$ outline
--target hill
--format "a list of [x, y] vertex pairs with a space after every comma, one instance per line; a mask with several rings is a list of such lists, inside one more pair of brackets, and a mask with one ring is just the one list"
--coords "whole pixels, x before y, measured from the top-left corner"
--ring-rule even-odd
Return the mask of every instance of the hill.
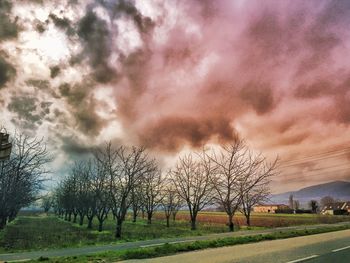
[[331, 196], [336, 199], [345, 200], [350, 200], [350, 182], [344, 181], [334, 181], [332, 182], [315, 185], [309, 187], [303, 188], [297, 191], [288, 192], [272, 195], [271, 200], [274, 203], [281, 203], [288, 204], [289, 195], [293, 194], [295, 200], [299, 200], [301, 204], [306, 204], [312, 199], [320, 200], [323, 196]]

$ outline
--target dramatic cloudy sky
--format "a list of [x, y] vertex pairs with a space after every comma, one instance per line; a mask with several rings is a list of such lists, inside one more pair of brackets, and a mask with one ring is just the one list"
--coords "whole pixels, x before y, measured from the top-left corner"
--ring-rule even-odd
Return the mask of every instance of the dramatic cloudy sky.
[[40, 0], [0, 0], [0, 122], [11, 130], [18, 130], [38, 136], [44, 136], [55, 155], [53, 170], [62, 175], [62, 167], [77, 156], [82, 155], [92, 146], [110, 140], [120, 143], [146, 145], [163, 160], [168, 160], [184, 149], [195, 148], [207, 143], [229, 142], [237, 131], [254, 149], [264, 152], [270, 159], [277, 155], [282, 159], [280, 175], [274, 179], [273, 191], [278, 192], [334, 180], [350, 180], [350, 132], [350, 30], [350, 1], [298, 0], [215, 0]]

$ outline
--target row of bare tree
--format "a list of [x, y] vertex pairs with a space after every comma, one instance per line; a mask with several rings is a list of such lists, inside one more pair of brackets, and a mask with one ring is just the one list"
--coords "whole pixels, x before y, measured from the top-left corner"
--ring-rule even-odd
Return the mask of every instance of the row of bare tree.
[[23, 134], [16, 134], [12, 142], [13, 147], [10, 159], [6, 160], [0, 162], [0, 229], [2, 229], [6, 226], [7, 222], [14, 220], [20, 209], [29, 205], [38, 198], [38, 194], [44, 180], [43, 176], [48, 172], [45, 167], [47, 163], [51, 161], [51, 158], [47, 151], [43, 140], [39, 140], [35, 138], [31, 138]]
[[234, 230], [233, 216], [239, 208], [246, 215], [248, 225], [252, 206], [265, 200], [269, 194], [269, 185], [270, 177], [276, 173], [277, 159], [269, 164], [263, 156], [250, 151], [244, 141], [237, 139], [232, 144], [215, 148], [189, 153], [179, 158], [175, 166], [163, 174], [154, 159], [150, 158], [145, 149], [141, 147], [135, 147], [129, 148], [122, 146], [115, 148], [109, 143], [103, 148], [95, 149], [93, 158], [84, 162], [78, 162], [72, 167], [70, 175], [61, 182], [55, 191], [55, 210], [59, 215], [76, 222], [79, 215], [79, 223], [83, 224], [85, 216], [88, 221], [88, 227], [92, 228], [92, 222], [95, 217], [99, 220], [99, 230], [102, 231], [104, 222], [111, 211], [116, 221], [116, 239], [121, 237], [122, 226], [128, 211], [132, 211], [134, 222], [140, 212], [147, 214], [148, 223], [151, 223], [155, 211], [162, 209], [165, 214], [168, 227], [171, 215], [175, 218], [177, 212], [181, 207], [189, 210], [191, 222], [191, 229], [196, 229], [196, 225], [198, 213], [205, 208], [219, 205], [228, 214], [228, 223], [230, 232]]

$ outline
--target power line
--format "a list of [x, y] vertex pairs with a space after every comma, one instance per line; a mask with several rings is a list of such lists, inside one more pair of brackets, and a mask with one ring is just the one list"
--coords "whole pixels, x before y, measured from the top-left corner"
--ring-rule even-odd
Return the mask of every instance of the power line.
[[297, 159], [284, 161], [283, 163], [287, 164], [302, 161], [311, 158], [324, 155], [328, 155], [330, 153], [337, 152], [341, 151], [350, 150], [350, 144], [349, 146], [339, 145], [337, 145], [337, 147], [341, 146], [345, 147], [341, 149], [336, 149], [334, 146], [335, 149], [326, 151], [327, 152], [322, 152], [314, 154]]
[[330, 171], [320, 173], [312, 174], [299, 177], [287, 178], [285, 178], [289, 180], [287, 181], [294, 181], [299, 180], [302, 178], [300, 177], [304, 178], [308, 178], [311, 177], [320, 176], [332, 173], [337, 173], [341, 172], [350, 171], [350, 167], [346, 169], [342, 169]]
[[306, 163], [310, 162], [323, 160], [331, 158], [338, 157], [345, 154], [350, 154], [350, 147], [348, 148], [336, 151], [333, 152], [335, 153], [324, 153], [323, 156], [319, 155], [315, 155], [315, 157], [310, 157], [302, 159], [297, 159], [299, 160], [298, 162], [296, 161], [287, 163], [287, 165], [282, 165], [280, 168], [290, 167]]
[[[320, 171], [332, 168], [334, 168], [339, 167], [337, 168], [344, 166], [349, 167], [350, 170], [350, 163], [345, 163], [343, 164], [339, 164], [326, 167], [322, 167], [314, 169], [311, 169], [306, 171], [302, 171], [302, 172], [307, 173], [316, 171]], [[289, 173], [286, 174], [282, 173], [276, 176], [283, 176], [281, 175], [285, 176], [296, 175], [301, 173], [301, 171], [297, 172]]]

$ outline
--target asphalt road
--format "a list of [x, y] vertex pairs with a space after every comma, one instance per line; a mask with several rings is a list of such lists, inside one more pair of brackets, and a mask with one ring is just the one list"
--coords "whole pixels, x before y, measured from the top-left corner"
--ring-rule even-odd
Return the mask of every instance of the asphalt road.
[[[198, 236], [175, 238], [161, 239], [142, 241], [121, 243], [117, 244], [104, 245], [62, 249], [48, 250], [26, 252], [16, 253], [0, 254], [0, 261], [20, 261], [32, 259], [36, 259], [42, 256], [52, 258], [52, 257], [73, 256], [92, 254], [101, 252], [110, 251], [117, 251], [134, 248], [147, 247], [161, 245], [167, 243], [178, 243], [195, 241], [200, 240], [207, 240], [220, 238], [234, 236], [247, 236], [271, 233], [282, 231], [295, 230], [322, 228], [331, 225], [323, 224], [318, 225], [286, 227], [271, 229], [252, 231], [254, 230], [244, 231], [240, 231], [232, 233], [227, 233], [213, 234], [202, 236]], [[343, 222], [344, 223], [332, 224], [333, 226], [347, 224], [349, 223]]]
[[[209, 263], [280, 263], [295, 263], [299, 262], [318, 263], [350, 263], [350, 230], [333, 232], [315, 235], [278, 240], [242, 245], [238, 245], [230, 247], [219, 248], [179, 254], [165, 257], [143, 260], [142, 263], [179, 263], [177, 262], [186, 263], [194, 262]], [[130, 260], [126, 263], [140, 263], [141, 261], [137, 260]]]

